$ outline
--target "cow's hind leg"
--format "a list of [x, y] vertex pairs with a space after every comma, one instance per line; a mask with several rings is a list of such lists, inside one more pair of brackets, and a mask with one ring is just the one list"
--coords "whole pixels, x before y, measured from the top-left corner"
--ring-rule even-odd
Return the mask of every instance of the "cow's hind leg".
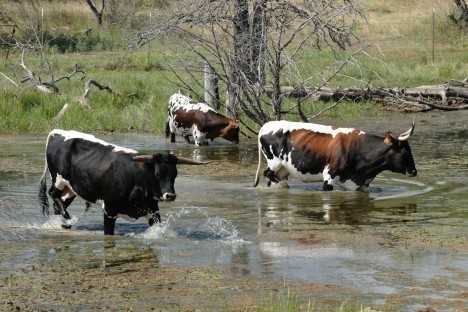
[[68, 222], [67, 221], [71, 220], [71, 217], [68, 212], [67, 209], [73, 201], [75, 198], [75, 196], [71, 197], [70, 197], [64, 200], [62, 204], [63, 209], [63, 213], [62, 215], [65, 220], [65, 224], [61, 224], [64, 229], [70, 229], [72, 225]]
[[272, 183], [279, 183], [280, 181], [278, 177], [276, 175], [274, 171], [273, 171], [269, 168], [268, 168], [264, 170], [264, 175], [267, 179], [267, 186], [270, 187]]
[[53, 201], [54, 213], [56, 215], [61, 215], [65, 219], [65, 223], [61, 226], [66, 229], [71, 229], [71, 224], [67, 221], [72, 219], [66, 209], [73, 201], [76, 196], [71, 192], [67, 189], [61, 190], [52, 185], [48, 192]]
[[267, 186], [277, 185], [278, 186], [284, 187], [288, 187], [287, 183], [286, 181], [289, 175], [289, 173], [285, 167], [279, 166], [276, 171], [271, 170], [273, 169], [268, 168], [264, 171], [264, 175], [267, 179]]
[[61, 198], [62, 196], [62, 190], [60, 190], [53, 185], [50, 187], [48, 192], [53, 201], [54, 213], [56, 215], [64, 215], [65, 210], [64, 203]]

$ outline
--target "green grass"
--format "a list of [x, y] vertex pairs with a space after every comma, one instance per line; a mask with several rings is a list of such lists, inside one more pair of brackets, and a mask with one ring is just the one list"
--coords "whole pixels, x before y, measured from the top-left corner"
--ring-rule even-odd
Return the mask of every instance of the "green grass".
[[[293, 293], [288, 288], [284, 291], [274, 295], [272, 294], [270, 298], [263, 300], [265, 301], [253, 310], [257, 312], [307, 312], [324, 311], [323, 307], [319, 308], [314, 303], [311, 298], [301, 297]], [[344, 301], [342, 304], [334, 308], [328, 307], [326, 311], [343, 312], [379, 312], [379, 310], [375, 310], [371, 307], [367, 307], [357, 304], [352, 304]]]
[[[120, 52], [114, 53], [103, 53], [55, 55], [51, 61], [53, 67], [59, 69], [56, 73], [71, 72], [75, 63], [80, 64], [87, 73], [87, 78], [95, 79], [101, 83], [110, 86], [115, 92], [111, 94], [93, 88], [89, 100], [91, 110], [86, 109], [79, 105], [77, 99], [84, 92], [84, 81], [80, 80], [78, 76], [70, 81], [64, 80], [59, 83], [60, 95], [47, 95], [37, 92], [31, 88], [21, 89], [16, 88], [5, 80], [0, 80], [0, 117], [0, 132], [46, 132], [55, 127], [70, 128], [87, 131], [95, 130], [100, 131], [140, 131], [161, 133], [165, 122], [168, 97], [175, 91], [170, 82], [172, 73], [160, 69], [158, 57], [154, 56], [148, 65], [146, 53], [125, 54]], [[71, 105], [64, 118], [57, 123], [53, 119], [66, 102]], [[27, 58], [26, 62], [29, 67], [34, 68], [38, 65], [38, 59]], [[0, 71], [5, 72], [13, 76], [7, 69], [0, 66]]]

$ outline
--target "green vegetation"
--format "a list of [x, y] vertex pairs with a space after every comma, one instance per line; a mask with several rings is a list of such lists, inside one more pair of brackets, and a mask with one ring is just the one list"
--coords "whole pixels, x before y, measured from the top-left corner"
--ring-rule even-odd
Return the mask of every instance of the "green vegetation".
[[[256, 310], [258, 312], [307, 312], [322, 311], [324, 307], [317, 309], [313, 303], [310, 298], [308, 299], [302, 298], [302, 299], [287, 289], [284, 293], [282, 292], [276, 295], [272, 295], [269, 299], [265, 300]], [[362, 305], [352, 304], [345, 302], [336, 308], [331, 308], [327, 311], [344, 312], [378, 312], [378, 310], [375, 310], [369, 307], [363, 307]]]
[[[110, 86], [115, 92], [111, 94], [93, 89], [89, 98], [92, 109], [88, 110], [79, 105], [77, 99], [84, 91], [84, 82], [77, 77], [59, 82], [60, 95], [44, 95], [29, 88], [16, 88], [0, 75], [0, 133], [25, 132], [46, 132], [55, 127], [70, 128], [87, 131], [138, 131], [162, 133], [164, 128], [167, 100], [170, 95], [179, 89], [174, 76], [168, 66], [187, 52], [177, 48], [177, 38], [171, 38], [152, 43], [150, 47], [130, 51], [126, 49], [126, 39], [138, 18], [130, 20], [121, 17], [113, 24], [108, 18], [106, 26], [97, 27], [93, 16], [85, 4], [67, 1], [49, 1], [45, 7], [46, 17], [44, 37], [50, 38], [48, 52], [50, 64], [56, 76], [72, 71], [74, 64], [80, 64], [87, 73], [87, 79], [95, 79], [101, 83]], [[448, 18], [449, 3], [438, 6], [436, 24], [436, 62], [432, 63], [431, 1], [398, 1], [368, 0], [368, 24], [358, 26], [363, 39], [371, 44], [366, 55], [358, 56], [359, 64], [352, 64], [329, 84], [336, 87], [361, 86], [369, 83], [373, 86], [411, 86], [441, 83], [450, 79], [464, 79], [468, 70], [468, 37], [451, 24]], [[330, 52], [305, 50], [298, 66], [317, 84], [320, 80], [320, 73], [333, 70], [330, 66], [334, 60]], [[375, 116], [380, 110], [376, 103], [340, 103], [322, 117], [343, 119], [361, 116]], [[19, 66], [20, 54], [10, 53], [7, 60], [5, 50], [0, 49], [0, 71], [19, 81], [24, 73]], [[48, 76], [42, 71], [39, 56], [30, 54], [26, 56], [26, 64], [44, 77]], [[302, 106], [306, 113], [317, 112], [331, 104], [306, 102]], [[54, 118], [66, 102], [72, 106], [60, 121], [56, 122]], [[142, 8], [163, 7], [164, 1], [142, 1]], [[16, 21], [21, 15], [17, 7], [11, 6], [10, 18]], [[135, 17], [144, 17], [146, 13], [140, 10], [135, 13]], [[0, 28], [0, 36], [8, 33], [8, 29]], [[343, 52], [338, 58], [348, 57], [348, 52]], [[297, 119], [297, 115], [287, 115], [291, 119]], [[291, 100], [288, 106], [292, 107], [296, 104]], [[83, 31], [92, 28], [88, 35]], [[0, 1], [4, 5], [8, 8], [6, 1]]]

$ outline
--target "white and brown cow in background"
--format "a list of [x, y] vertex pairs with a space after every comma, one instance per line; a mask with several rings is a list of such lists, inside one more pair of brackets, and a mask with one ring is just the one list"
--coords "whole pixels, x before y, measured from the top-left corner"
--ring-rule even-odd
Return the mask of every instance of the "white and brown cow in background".
[[310, 181], [323, 178], [323, 190], [332, 190], [334, 185], [342, 186], [346, 189], [358, 190], [366, 190], [375, 177], [382, 171], [387, 170], [412, 176], [416, 176], [417, 172], [408, 140], [414, 131], [414, 121], [411, 128], [396, 138], [389, 131], [383, 136], [367, 134], [357, 129], [351, 128], [336, 128], [318, 124], [283, 121], [271, 121], [261, 127], [258, 137], [258, 166], [254, 186], [258, 185], [262, 152], [267, 161], [268, 168], [264, 171], [264, 175], [268, 180], [268, 185], [287, 180], [290, 175], [305, 181]]
[[179, 93], [175, 93], [170, 97], [168, 105], [168, 115], [166, 125], [166, 137], [171, 137], [171, 142], [175, 143], [175, 136], [179, 135], [184, 137], [187, 143], [191, 143], [189, 137], [192, 136], [196, 146], [207, 144], [208, 139], [212, 140], [215, 138], [220, 137], [237, 144], [239, 141], [239, 127], [236, 121], [222, 115], [204, 103], [193, 103], [190, 97], [183, 95]]

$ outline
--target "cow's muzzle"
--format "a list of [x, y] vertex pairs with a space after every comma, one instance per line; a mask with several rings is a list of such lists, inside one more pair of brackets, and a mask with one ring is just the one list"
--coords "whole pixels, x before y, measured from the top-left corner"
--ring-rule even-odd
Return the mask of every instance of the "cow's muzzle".
[[415, 168], [414, 170], [408, 171], [407, 174], [409, 177], [416, 177], [417, 175], [417, 171]]
[[162, 197], [161, 198], [162, 201], [174, 201], [176, 198], [176, 194], [174, 193], [164, 193]]

